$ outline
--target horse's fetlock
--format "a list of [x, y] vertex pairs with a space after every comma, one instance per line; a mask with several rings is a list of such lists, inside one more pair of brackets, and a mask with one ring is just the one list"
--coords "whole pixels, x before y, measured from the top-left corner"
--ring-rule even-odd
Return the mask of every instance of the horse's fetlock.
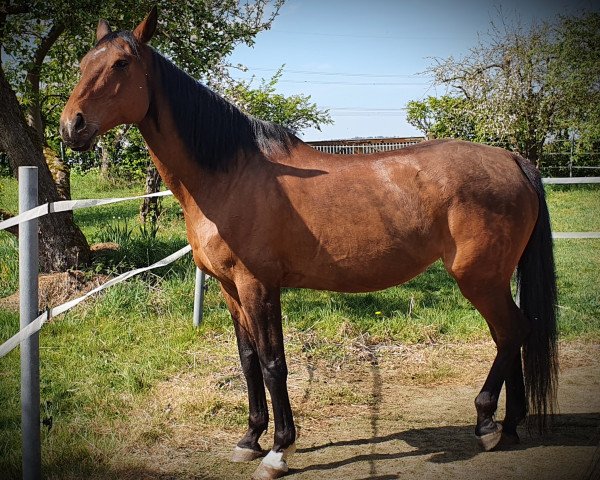
[[497, 398], [487, 391], [483, 391], [476, 397], [475, 401], [475, 405], [478, 415], [489, 416], [491, 417], [495, 412], [497, 408]]
[[259, 434], [267, 430], [268, 426], [268, 413], [251, 413], [249, 416], [249, 427], [255, 432]]
[[280, 431], [275, 433], [275, 440], [274, 444], [277, 451], [286, 449], [295, 442], [296, 438], [296, 431], [294, 426], [283, 429], [284, 430]]

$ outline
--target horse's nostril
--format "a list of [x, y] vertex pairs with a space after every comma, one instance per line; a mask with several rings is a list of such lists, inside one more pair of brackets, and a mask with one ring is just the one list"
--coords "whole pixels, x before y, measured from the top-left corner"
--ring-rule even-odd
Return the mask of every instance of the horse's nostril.
[[74, 130], [78, 132], [84, 129], [85, 127], [85, 120], [82, 114], [77, 112], [74, 126]]

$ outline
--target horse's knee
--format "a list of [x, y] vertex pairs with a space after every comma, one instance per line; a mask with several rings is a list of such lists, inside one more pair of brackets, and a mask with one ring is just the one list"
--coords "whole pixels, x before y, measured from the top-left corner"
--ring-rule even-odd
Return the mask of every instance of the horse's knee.
[[240, 361], [243, 373], [246, 378], [257, 376], [257, 372], [260, 376], [260, 365], [257, 352], [251, 347], [247, 346], [239, 349], [239, 353]]

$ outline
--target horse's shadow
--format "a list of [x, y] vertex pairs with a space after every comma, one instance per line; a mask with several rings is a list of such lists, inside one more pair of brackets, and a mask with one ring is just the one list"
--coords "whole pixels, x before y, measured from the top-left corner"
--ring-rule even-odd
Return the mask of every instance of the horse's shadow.
[[[474, 438], [474, 430], [472, 426], [442, 426], [411, 429], [387, 435], [334, 442], [298, 449], [297, 454], [308, 453], [330, 448], [352, 446], [363, 446], [367, 447], [392, 441], [402, 441], [414, 448], [410, 451], [391, 453], [378, 453], [373, 449], [369, 452], [344, 458], [327, 463], [313, 464], [300, 469], [290, 469], [290, 473], [299, 473], [311, 471], [327, 471], [358, 462], [375, 462], [427, 455], [429, 462], [442, 463], [469, 460], [482, 453]], [[514, 451], [525, 450], [541, 446], [597, 446], [600, 440], [600, 412], [598, 413], [564, 414], [554, 415], [552, 431], [543, 436], [536, 433], [521, 431], [521, 443], [503, 448]]]

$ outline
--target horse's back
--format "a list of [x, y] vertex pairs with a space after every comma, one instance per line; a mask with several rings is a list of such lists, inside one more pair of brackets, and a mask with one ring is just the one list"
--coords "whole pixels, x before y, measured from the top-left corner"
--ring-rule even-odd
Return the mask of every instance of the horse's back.
[[[269, 207], [278, 211], [273, 220], [273, 244], [285, 277], [282, 281], [285, 285], [351, 291], [374, 290], [401, 283], [417, 275], [439, 257], [450, 266], [457, 251], [466, 253], [466, 245], [479, 245], [486, 251], [497, 249], [499, 244], [514, 242], [520, 246], [527, 238], [511, 240], [507, 237], [529, 237], [531, 216], [538, 214], [535, 206], [523, 207], [522, 203], [531, 203], [531, 189], [511, 154], [501, 149], [461, 141], [443, 140], [427, 142], [400, 150], [373, 155], [333, 156], [302, 149], [292, 161], [297, 167], [322, 172], [313, 176], [281, 175], [278, 179], [281, 200], [279, 205]], [[470, 252], [482, 256], [475, 246]], [[514, 231], [520, 228], [526, 233], [520, 234]], [[510, 258], [519, 256], [511, 250]]]
[[[206, 228], [193, 227], [206, 236], [199, 247], [208, 265], [221, 265], [219, 259], [227, 258], [227, 264], [238, 267], [212, 271], [219, 278], [246, 273], [273, 285], [356, 292], [380, 289], [403, 283], [421, 272], [441, 257], [450, 271], [456, 276], [476, 263], [495, 262], [497, 253], [509, 267], [503, 267], [502, 275], [516, 264], [530, 234], [537, 212], [537, 198], [511, 153], [500, 149], [458, 141], [432, 141], [396, 151], [371, 155], [345, 156], [324, 155], [302, 143], [288, 154], [264, 163], [257, 163], [252, 170], [239, 170], [235, 191], [223, 192], [205, 220]], [[252, 222], [235, 222], [241, 213]], [[203, 202], [213, 201], [199, 196]]]

